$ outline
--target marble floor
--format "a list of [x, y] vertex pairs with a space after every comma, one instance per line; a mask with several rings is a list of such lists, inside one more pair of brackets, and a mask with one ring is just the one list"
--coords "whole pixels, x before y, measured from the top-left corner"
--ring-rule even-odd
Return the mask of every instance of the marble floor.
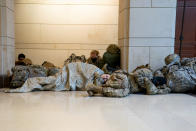
[[0, 93], [0, 131], [196, 131], [196, 97], [191, 95], [181, 94], [158, 95], [154, 96], [140, 95], [131, 95], [125, 98], [88, 97], [87, 92], [34, 92], [32, 93], [15, 93], [11, 94], [7, 93]]

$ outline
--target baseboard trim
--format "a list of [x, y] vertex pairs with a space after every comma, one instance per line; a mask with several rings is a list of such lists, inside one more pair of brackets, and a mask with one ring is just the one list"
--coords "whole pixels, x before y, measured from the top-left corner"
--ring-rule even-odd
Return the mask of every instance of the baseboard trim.
[[9, 85], [10, 81], [10, 78], [6, 75], [0, 75], [0, 88], [1, 88], [9, 87], [10, 83]]

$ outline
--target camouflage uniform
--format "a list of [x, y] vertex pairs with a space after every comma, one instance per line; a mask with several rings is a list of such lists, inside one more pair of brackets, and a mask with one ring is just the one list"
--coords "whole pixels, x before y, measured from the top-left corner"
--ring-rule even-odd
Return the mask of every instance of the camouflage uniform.
[[48, 71], [47, 76], [53, 76], [60, 72], [61, 69], [56, 67], [50, 67], [52, 68], [48, 68]]
[[90, 58], [87, 59], [87, 63], [90, 64], [92, 64], [96, 66], [101, 69], [103, 66], [103, 61], [99, 55], [97, 59], [95, 60], [97, 61], [94, 61]]
[[56, 66], [52, 63], [47, 61], [44, 61], [42, 65], [43, 66], [47, 68], [51, 68]]
[[149, 66], [150, 65], [145, 65], [147, 66], [140, 66], [136, 68], [133, 72], [133, 74], [136, 74], [134, 76], [136, 81], [141, 88], [145, 88], [145, 85], [144, 78], [149, 78], [147, 79], [152, 80], [153, 79], [153, 75], [152, 71]]
[[45, 67], [36, 65], [33, 65], [29, 66], [15, 66], [12, 70], [13, 73], [12, 78], [10, 85], [11, 88], [14, 88], [21, 87], [28, 78], [35, 77], [46, 77], [47, 75], [47, 69]]
[[171, 92], [177, 93], [181, 93], [192, 92], [195, 90], [196, 86], [196, 73], [194, 69], [195, 69], [195, 65], [196, 59], [194, 58], [183, 58], [180, 62], [180, 57], [176, 54], [170, 54], [165, 58], [165, 62], [166, 66], [165, 66], [160, 70], [163, 73], [167, 80], [167, 85], [171, 90]]
[[42, 66], [47, 68], [48, 69], [48, 73], [47, 76], [52, 76], [58, 73], [59, 71], [60, 73], [60, 68], [56, 67], [53, 63], [46, 61], [44, 61], [42, 65]]
[[23, 60], [19, 60], [15, 62], [15, 65], [21, 65], [25, 66], [32, 65], [32, 61], [30, 59], [26, 58]]
[[161, 69], [160, 69], [166, 78], [167, 80], [167, 85], [171, 90], [171, 92], [177, 93], [181, 93], [192, 92], [196, 90], [196, 73], [194, 69], [195, 69], [195, 65], [196, 59], [194, 58], [183, 58], [180, 62], [180, 57], [176, 54], [170, 54], [165, 58], [165, 62], [166, 66], [165, 66]]
[[181, 61], [181, 65], [183, 66], [187, 66], [191, 67], [196, 73], [196, 57], [192, 58], [183, 58]]
[[191, 67], [187, 66], [183, 66], [179, 67], [175, 65], [171, 66], [168, 70], [169, 70], [167, 76], [166, 74], [167, 81], [167, 85], [171, 88], [172, 92], [179, 93], [181, 93], [192, 92], [196, 90], [196, 73]]
[[[165, 85], [161, 85], [157, 87], [152, 83], [153, 75], [153, 73], [149, 66], [150, 65], [143, 66], [145, 65], [138, 67], [134, 70], [132, 74], [129, 75], [129, 79], [131, 87], [131, 92], [133, 93], [146, 92], [147, 95], [164, 94], [166, 94], [172, 91]], [[136, 83], [138, 84], [135, 84]]]
[[32, 65], [33, 64], [31, 60], [32, 59], [26, 58], [25, 57], [24, 61], [28, 67], [28, 65]]
[[[27, 68], [28, 76], [25, 77], [25, 79], [28, 78], [22, 86], [18, 88], [14, 89], [6, 89], [0, 90], [1, 91], [10, 93], [17, 92], [30, 92], [35, 90], [39, 90], [43, 91], [44, 90], [57, 91], [61, 91], [80, 90], [85, 90], [85, 87], [90, 84], [95, 82], [97, 84], [99, 84], [100, 83], [95, 81], [96, 76], [101, 76], [104, 72], [100, 69], [93, 65], [81, 62], [73, 62], [63, 67], [61, 71], [57, 74], [53, 76], [50, 76], [46, 77], [47, 72], [46, 74], [45, 72], [45, 76], [39, 75], [36, 77], [32, 77], [36, 75], [36, 71], [37, 72], [41, 73], [43, 71], [39, 69], [41, 68], [45, 69], [45, 67], [36, 68], [36, 69], [33, 68], [32, 70]], [[27, 75], [27, 73], [25, 71], [23, 75]]]
[[138, 83], [136, 81], [133, 73], [130, 73], [128, 77], [128, 78], [130, 85], [130, 92], [133, 93], [137, 93], [142, 92], [142, 91], [141, 87], [140, 89]]
[[130, 93], [130, 87], [129, 82], [127, 76], [127, 75], [124, 71], [120, 70], [115, 72], [114, 72], [106, 82], [106, 83], [102, 85], [103, 86], [93, 84], [89, 85], [88, 84], [87, 91], [88, 92], [90, 96], [92, 96], [96, 94], [102, 94], [103, 96], [110, 97], [124, 97], [129, 95]]
[[169, 88], [165, 85], [160, 86], [156, 87], [152, 82], [152, 81], [147, 78], [144, 78], [145, 86], [146, 90], [146, 94], [149, 95], [163, 94], [167, 94], [171, 92], [171, 89]]
[[70, 63], [77, 62], [81, 62], [85, 63], [86, 61], [86, 59], [84, 55], [80, 56], [76, 56], [73, 52], [70, 57], [66, 60], [64, 61], [64, 65], [66, 65]]

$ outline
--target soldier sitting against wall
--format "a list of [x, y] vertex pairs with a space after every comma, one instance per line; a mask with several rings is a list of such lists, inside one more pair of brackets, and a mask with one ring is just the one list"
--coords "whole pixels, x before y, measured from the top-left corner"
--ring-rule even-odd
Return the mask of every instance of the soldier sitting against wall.
[[21, 54], [18, 55], [18, 61], [15, 62], [15, 65], [24, 65], [22, 66], [32, 65], [32, 61], [30, 59], [26, 58], [26, 56], [25, 55], [21, 53]]
[[96, 66], [101, 69], [103, 66], [103, 61], [101, 57], [99, 55], [99, 51], [95, 50], [92, 50], [90, 54], [90, 58], [87, 59], [87, 63], [90, 64], [92, 64]]

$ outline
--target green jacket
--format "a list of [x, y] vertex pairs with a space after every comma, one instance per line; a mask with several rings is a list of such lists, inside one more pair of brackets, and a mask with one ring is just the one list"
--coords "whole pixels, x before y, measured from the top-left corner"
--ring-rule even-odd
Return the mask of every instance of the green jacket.
[[120, 53], [113, 53], [105, 52], [103, 56], [103, 58], [104, 64], [108, 64], [109, 67], [115, 68], [120, 67]]

